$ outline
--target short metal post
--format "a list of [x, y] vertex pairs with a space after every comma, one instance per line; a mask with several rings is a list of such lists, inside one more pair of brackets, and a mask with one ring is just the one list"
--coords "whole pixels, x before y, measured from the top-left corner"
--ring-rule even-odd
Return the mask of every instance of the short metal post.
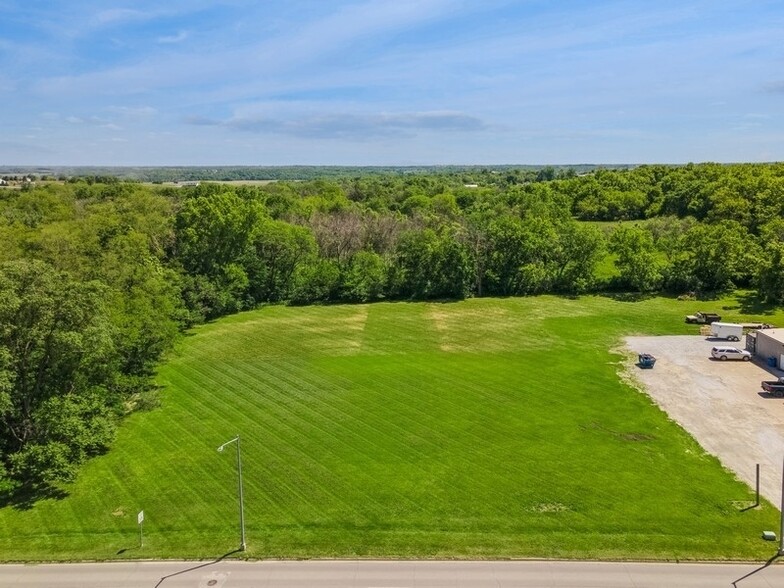
[[140, 538], [140, 543], [139, 547], [142, 548], [143, 546], [143, 531], [144, 511], [142, 510], [138, 512], [137, 517], [137, 522], [139, 526]]
[[758, 462], [756, 465], [756, 493], [755, 506], [760, 506], [760, 465]]

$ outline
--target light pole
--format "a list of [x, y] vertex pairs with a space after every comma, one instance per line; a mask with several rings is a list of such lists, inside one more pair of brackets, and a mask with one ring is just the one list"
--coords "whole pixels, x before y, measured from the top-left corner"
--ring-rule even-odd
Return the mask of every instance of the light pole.
[[784, 556], [784, 465], [783, 463], [782, 472], [782, 485], [781, 508], [781, 521], [779, 539], [779, 547], [778, 556]]
[[246, 547], [244, 516], [243, 491], [241, 455], [240, 437], [239, 435], [218, 447], [218, 452], [222, 452], [225, 447], [231, 443], [236, 442], [237, 454], [238, 482], [239, 507], [240, 517], [241, 542], [240, 546], [240, 550], [245, 551]]

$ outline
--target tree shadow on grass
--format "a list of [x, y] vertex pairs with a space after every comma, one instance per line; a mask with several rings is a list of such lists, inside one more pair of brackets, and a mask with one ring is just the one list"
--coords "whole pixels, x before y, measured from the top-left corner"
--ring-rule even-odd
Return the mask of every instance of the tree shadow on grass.
[[222, 561], [232, 555], [243, 551], [240, 549], [235, 549], [221, 556], [214, 560], [203, 563], [163, 576], [155, 586], [155, 588], [158, 588], [164, 584], [167, 579], [200, 569], [214, 565]]
[[25, 511], [32, 509], [39, 500], [50, 499], [62, 500], [68, 496], [68, 492], [60, 488], [52, 486], [33, 488], [25, 487], [7, 488], [0, 491], [0, 509], [10, 506], [16, 510]]
[[760, 567], [737, 579], [732, 582], [733, 587], [737, 588], [739, 583], [748, 578], [762, 571], [768, 567], [776, 561], [780, 556], [778, 552], [769, 559]]
[[769, 316], [775, 314], [777, 307], [775, 304], [766, 302], [760, 299], [758, 295], [754, 292], [742, 292], [735, 295], [738, 304], [738, 308], [742, 314]]
[[607, 291], [599, 293], [600, 296], [605, 297], [618, 302], [640, 302], [663, 296], [662, 294], [657, 292], [649, 292], [645, 293], [639, 292], [620, 292]]

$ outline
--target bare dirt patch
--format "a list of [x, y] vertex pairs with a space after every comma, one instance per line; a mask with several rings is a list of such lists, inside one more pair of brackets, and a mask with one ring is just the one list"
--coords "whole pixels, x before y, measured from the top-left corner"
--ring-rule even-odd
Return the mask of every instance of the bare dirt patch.
[[[655, 337], [626, 337], [626, 345], [635, 355], [628, 360], [627, 371], [668, 415], [688, 431], [706, 451], [718, 457], [725, 466], [753, 488], [755, 481], [755, 464], [760, 463], [761, 494], [775, 505], [780, 504], [782, 461], [784, 457], [784, 401], [761, 392], [760, 381], [775, 379], [783, 373], [751, 362], [733, 361], [721, 362], [710, 358], [710, 349], [719, 343], [700, 336], [659, 336]], [[650, 353], [658, 359], [653, 369], [641, 369], [634, 365], [638, 353]]]

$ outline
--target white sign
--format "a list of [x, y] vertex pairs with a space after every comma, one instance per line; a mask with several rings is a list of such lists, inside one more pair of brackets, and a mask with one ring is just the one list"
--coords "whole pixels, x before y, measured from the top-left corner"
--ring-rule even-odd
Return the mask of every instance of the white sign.
[[144, 519], [144, 512], [143, 510], [139, 512], [137, 516], [137, 523], [141, 525]]

